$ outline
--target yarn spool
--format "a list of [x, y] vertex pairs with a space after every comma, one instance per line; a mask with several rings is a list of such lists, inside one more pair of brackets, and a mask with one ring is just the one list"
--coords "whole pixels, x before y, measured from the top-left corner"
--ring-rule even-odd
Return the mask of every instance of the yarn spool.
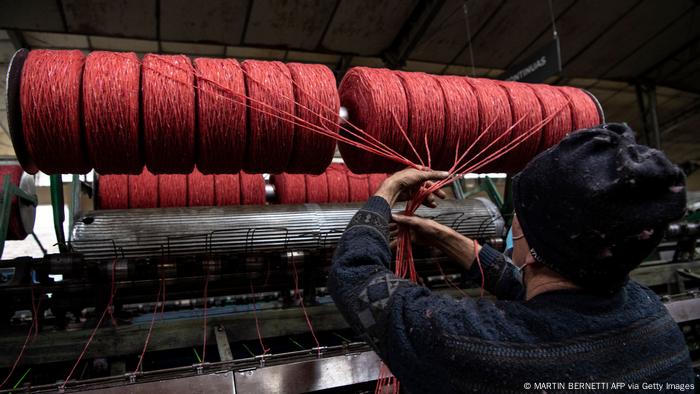
[[[453, 163], [456, 151], [462, 156], [479, 134], [479, 118], [477, 98], [471, 85], [465, 77], [455, 76], [436, 76], [435, 79], [441, 87], [444, 98], [445, 108], [445, 122], [444, 145], [436, 164], [439, 169], [448, 170]], [[475, 152], [473, 147], [471, 153]]]
[[248, 130], [246, 159], [243, 164], [243, 168], [250, 173], [279, 173], [284, 172], [290, 159], [294, 140], [294, 128], [293, 119], [290, 114], [294, 114], [294, 93], [290, 71], [283, 63], [246, 60], [241, 64], [246, 75], [245, 81], [250, 105], [248, 113]]
[[369, 175], [365, 174], [355, 174], [349, 171], [347, 173], [349, 201], [352, 202], [366, 201], [369, 197], [369, 183], [368, 181]]
[[249, 174], [242, 172], [239, 174], [241, 195], [241, 204], [246, 205], [264, 205], [266, 200], [265, 187], [265, 181], [262, 175], [258, 174]]
[[101, 175], [98, 179], [97, 209], [125, 209], [129, 208], [129, 190], [128, 175]]
[[[316, 64], [287, 63], [292, 78], [294, 87], [295, 111], [296, 116], [313, 125], [316, 125], [336, 135], [339, 129], [339, 121], [338, 117], [340, 104], [335, 77], [332, 71], [324, 65]], [[294, 139], [292, 152], [286, 171], [292, 173], [322, 174], [331, 162], [336, 148], [336, 141], [311, 130], [302, 121], [302, 124], [296, 124], [294, 130]]]
[[142, 173], [138, 175], [128, 175], [129, 198], [129, 208], [154, 208], [158, 207], [158, 177], [150, 172], [145, 166]]
[[272, 176], [272, 181], [275, 186], [275, 193], [280, 204], [301, 204], [305, 203], [307, 198], [306, 191], [307, 186], [306, 184], [305, 175], [301, 174], [289, 174], [286, 173], [282, 174], [277, 174]]
[[[485, 79], [469, 78], [468, 80], [474, 89], [478, 105], [479, 119], [479, 135], [484, 134], [474, 147], [470, 156], [476, 157], [472, 165], [487, 158], [509, 142], [512, 138], [512, 130], [508, 131], [512, 124], [512, 115], [508, 96], [497, 81]], [[492, 169], [498, 169], [499, 162], [492, 162], [479, 169], [482, 171], [487, 172]], [[476, 155], [483, 151], [483, 153]]]
[[307, 203], [329, 203], [329, 194], [327, 178], [326, 174], [323, 173], [319, 175], [305, 175], [306, 193], [305, 199]]
[[142, 88], [145, 162], [149, 170], [154, 173], [173, 174], [177, 173], [184, 174], [189, 173], [193, 170], [195, 161], [195, 100], [194, 75], [189, 58], [183, 55], [160, 55], [148, 54], [143, 57]]
[[[376, 69], [364, 67], [356, 67], [349, 70], [340, 83], [339, 91], [341, 103], [348, 111], [350, 122], [387, 146], [408, 158], [413, 157], [408, 155], [408, 145], [400, 129], [407, 130], [408, 126], [408, 108], [405, 92], [400, 79], [393, 71], [385, 69]], [[345, 163], [354, 173], [366, 173], [398, 170], [404, 166], [371, 153], [341, 142], [338, 146]], [[352, 139], [359, 140], [345, 131], [341, 130], [341, 135]], [[346, 126], [350, 130], [354, 131], [351, 126]]]
[[87, 173], [90, 169], [90, 165], [86, 157], [81, 128], [80, 95], [83, 68], [86, 56], [79, 50], [35, 50], [29, 52], [23, 67], [20, 90], [21, 115], [25, 146], [38, 169], [48, 174], [73, 173]]
[[388, 177], [387, 174], [381, 173], [377, 173], [373, 174], [369, 174], [368, 181], [368, 187], [369, 187], [368, 191], [370, 196], [374, 194], [382, 183]]
[[544, 119], [551, 119], [543, 126], [543, 134], [539, 148], [540, 152], [556, 144], [568, 134], [572, 129], [572, 120], [571, 113], [566, 96], [555, 87], [547, 85], [532, 84], [530, 86], [534, 91], [540, 102]]
[[332, 163], [329, 167], [326, 172], [328, 191], [328, 201], [331, 203], [344, 203], [349, 202], [349, 194], [347, 174], [346, 175], [347, 170], [344, 165], [337, 163]]
[[141, 74], [139, 58], [133, 53], [121, 53], [97, 51], [87, 55], [83, 75], [83, 112], [87, 152], [94, 169], [101, 174], [139, 174], [143, 167], [143, 159], [141, 155], [139, 99], [139, 91]]
[[602, 122], [597, 104], [595, 102], [591, 96], [582, 90], [577, 88], [563, 86], [558, 88], [561, 93], [564, 94], [569, 101], [569, 107], [572, 117], [572, 130], [578, 130], [588, 128], [598, 125]]
[[529, 160], [537, 154], [541, 142], [542, 134], [542, 128], [541, 124], [543, 116], [539, 100], [532, 89], [527, 85], [515, 82], [500, 82], [502, 88], [507, 92], [509, 99], [513, 117], [513, 123], [520, 122], [513, 128], [512, 139], [527, 133], [533, 133], [505, 155], [501, 169], [511, 173], [515, 173], [521, 170]]
[[[21, 240], [25, 239], [32, 229], [34, 222], [34, 211], [28, 212], [28, 215], [23, 215], [21, 207], [23, 203], [17, 197], [13, 195], [10, 204], [10, 213], [5, 240]], [[11, 184], [18, 187], [31, 195], [34, 190], [32, 183], [31, 190], [21, 186], [22, 178], [24, 172], [21, 166], [17, 165], [0, 165], [0, 196], [4, 191], [4, 176], [9, 175]]]
[[240, 205], [241, 199], [241, 193], [239, 175], [237, 174], [223, 174], [214, 176], [215, 190], [215, 205], [219, 206]]
[[179, 174], [160, 174], [158, 177], [158, 206], [162, 208], [171, 207], [183, 207], [187, 206], [187, 199], [188, 195], [187, 186], [187, 175]]
[[196, 169], [187, 176], [187, 206], [215, 206], [215, 184], [213, 175], [205, 175]]
[[[396, 71], [405, 91], [408, 108], [408, 127], [406, 131], [413, 146], [419, 154], [420, 160], [410, 148], [404, 156], [415, 162], [422, 162], [427, 166], [447, 170], [454, 159], [446, 158], [443, 149], [445, 122], [445, 105], [442, 90], [435, 78], [427, 74], [419, 72], [406, 72]], [[432, 163], [429, 158], [436, 158]], [[426, 148], [426, 138], [428, 143], [428, 148]]]
[[246, 148], [246, 115], [247, 117], [245, 82], [243, 72], [236, 59], [219, 59], [197, 58], [194, 62], [198, 73], [197, 80], [198, 91], [197, 98], [198, 134], [199, 138], [197, 168], [206, 174], [218, 173], [236, 173], [240, 171]]

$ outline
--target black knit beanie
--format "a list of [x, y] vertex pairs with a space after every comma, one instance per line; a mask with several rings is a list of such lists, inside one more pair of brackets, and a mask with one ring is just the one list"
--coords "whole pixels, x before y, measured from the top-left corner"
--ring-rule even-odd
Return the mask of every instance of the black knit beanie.
[[679, 219], [684, 215], [686, 207], [685, 176], [662, 152], [636, 143], [633, 132], [626, 124], [605, 124], [594, 128], [578, 131], [569, 135], [558, 144], [539, 154], [513, 180], [515, 210], [527, 241], [536, 260], [582, 287], [599, 291], [613, 291], [627, 282], [629, 272], [641, 263], [659, 243], [669, 222]]

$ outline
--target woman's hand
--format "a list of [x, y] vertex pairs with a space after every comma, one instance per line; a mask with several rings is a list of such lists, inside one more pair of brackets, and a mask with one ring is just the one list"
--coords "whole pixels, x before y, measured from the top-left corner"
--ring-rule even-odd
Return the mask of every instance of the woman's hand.
[[[408, 168], [394, 174], [385, 180], [376, 191], [374, 195], [384, 198], [392, 208], [396, 202], [409, 200], [424, 184], [428, 188], [433, 184], [431, 181], [441, 180], [448, 177], [449, 173], [445, 171], [419, 170], [412, 168]], [[443, 199], [447, 196], [442, 190], [438, 190], [426, 197], [423, 204], [429, 207], [433, 207], [437, 206], [435, 201], [436, 197]]]

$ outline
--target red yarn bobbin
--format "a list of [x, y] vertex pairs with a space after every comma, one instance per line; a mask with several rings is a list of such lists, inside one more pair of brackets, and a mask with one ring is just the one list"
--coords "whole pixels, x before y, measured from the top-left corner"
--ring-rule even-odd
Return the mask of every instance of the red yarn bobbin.
[[306, 190], [307, 186], [305, 180], [305, 176], [302, 174], [290, 174], [284, 173], [282, 174], [277, 174], [272, 176], [272, 182], [275, 186], [275, 194], [280, 204], [302, 204], [306, 202]]
[[327, 177], [325, 173], [318, 175], [305, 175], [306, 191], [306, 195], [305, 199], [307, 203], [325, 203], [329, 202], [329, 195]]
[[538, 151], [542, 151], [556, 144], [570, 132], [572, 131], [572, 123], [571, 112], [568, 105], [566, 96], [556, 88], [548, 85], [530, 84], [529, 86], [533, 89], [539, 100], [542, 107], [542, 111], [544, 118], [552, 118], [543, 128], [543, 134]]
[[501, 86], [507, 92], [510, 102], [514, 123], [520, 121], [514, 128], [512, 134], [512, 138], [515, 138], [526, 133], [530, 133], [535, 127], [539, 129], [506, 154], [503, 164], [499, 169], [511, 173], [519, 172], [538, 152], [542, 136], [542, 126], [536, 127], [542, 122], [543, 116], [539, 101], [533, 90], [525, 84], [514, 82], [500, 82]]
[[195, 168], [195, 170], [187, 176], [187, 206], [215, 206], [215, 192], [214, 175], [205, 175]]
[[[445, 104], [441, 87], [433, 77], [427, 74], [418, 72], [406, 72], [396, 71], [404, 87], [408, 109], [408, 125], [407, 132], [413, 146], [420, 156], [420, 160], [410, 148], [401, 154], [415, 162], [422, 161], [426, 166], [430, 164], [432, 168], [449, 169], [454, 159], [454, 155], [445, 155], [443, 151], [445, 120]], [[437, 158], [429, 164], [428, 156]], [[428, 142], [428, 150], [425, 143], [426, 138]]]
[[162, 174], [158, 176], [158, 206], [162, 208], [169, 207], [186, 207], [188, 194], [187, 189], [187, 176], [182, 174]]
[[374, 174], [369, 174], [368, 181], [368, 187], [369, 187], [368, 191], [370, 196], [374, 194], [377, 190], [379, 187], [388, 176], [387, 174], [381, 173], [376, 173]]
[[594, 101], [587, 93], [580, 89], [566, 86], [556, 87], [562, 93], [569, 99], [569, 106], [572, 116], [572, 126], [573, 130], [578, 130], [595, 126], [601, 123], [600, 115], [597, 104]]
[[87, 152], [94, 169], [101, 174], [137, 174], [142, 171], [144, 163], [141, 155], [139, 99], [140, 77], [140, 61], [134, 53], [122, 53], [95, 51], [87, 56], [83, 74], [83, 111]]
[[[6, 236], [6, 240], [22, 240], [26, 238], [28, 234], [25, 230], [20, 214], [20, 208], [17, 196], [12, 196], [10, 211], [10, 216]], [[20, 186], [20, 182], [24, 171], [20, 165], [0, 165], [0, 196], [4, 192], [3, 188], [5, 175], [9, 175], [11, 184], [18, 187]]]
[[263, 176], [259, 174], [249, 174], [242, 172], [239, 174], [241, 195], [241, 204], [246, 205], [264, 205], [266, 200], [265, 189], [265, 182]]
[[[198, 73], [197, 84], [198, 88], [197, 97], [197, 104], [199, 146], [198, 151], [197, 168], [204, 173], [236, 173], [240, 171], [246, 148], [246, 116], [245, 82], [243, 72], [236, 59], [221, 59], [197, 58], [194, 62]], [[216, 82], [215, 84], [203, 78]]]
[[346, 175], [347, 170], [344, 165], [337, 163], [332, 163], [326, 171], [328, 191], [328, 199], [330, 203], [344, 203], [349, 202], [349, 194], [347, 174]]
[[[288, 67], [294, 83], [295, 115], [311, 124], [317, 125], [336, 134], [339, 128], [338, 121], [340, 102], [336, 85], [336, 80], [332, 71], [324, 65], [316, 64], [288, 63]], [[322, 174], [331, 162], [335, 151], [336, 140], [306, 129], [303, 125], [296, 124], [295, 127], [292, 153], [286, 171], [292, 173]]]
[[348, 185], [349, 201], [352, 202], [366, 201], [369, 197], [369, 183], [368, 181], [369, 175], [365, 174], [355, 174], [349, 171], [347, 173]]
[[145, 162], [149, 170], [155, 173], [172, 174], [176, 173], [185, 174], [192, 172], [195, 161], [195, 101], [194, 75], [189, 58], [183, 55], [164, 55], [146, 54], [143, 60], [142, 87]]
[[239, 174], [223, 174], [214, 176], [215, 184], [215, 202], [216, 206], [240, 205], [241, 201], [241, 196]]
[[29, 52], [22, 70], [20, 93], [20, 100], [23, 134], [28, 153], [32, 158], [38, 169], [48, 174], [73, 173], [87, 173], [91, 167], [85, 156], [85, 146], [81, 132], [80, 93], [85, 55], [79, 50], [34, 50]]
[[[455, 76], [434, 76], [436, 80], [442, 89], [445, 106], [445, 129], [443, 149], [437, 158], [437, 169], [448, 170], [453, 163], [456, 150], [461, 155], [467, 150], [479, 134], [479, 115], [477, 98], [471, 85], [465, 77]], [[471, 154], [476, 153], [472, 147]]]
[[99, 178], [98, 201], [98, 205], [99, 209], [125, 209], [129, 208], [129, 192], [128, 175], [101, 175]]
[[241, 63], [246, 75], [245, 80], [250, 106], [248, 113], [248, 130], [246, 159], [243, 163], [243, 168], [250, 173], [280, 173], [285, 171], [291, 156], [294, 138], [294, 130], [293, 119], [290, 114], [294, 114], [294, 93], [289, 70], [282, 62], [270, 62], [247, 60]]
[[153, 174], [144, 167], [143, 172], [139, 175], [128, 175], [129, 198], [129, 208], [154, 208], [158, 207], [158, 177]]
[[[339, 92], [342, 106], [347, 109], [351, 123], [399, 153], [403, 153], [410, 149], [400, 129], [407, 130], [408, 122], [408, 108], [404, 88], [398, 76], [392, 70], [361, 67], [354, 67], [348, 71], [340, 83]], [[397, 163], [344, 143], [338, 143], [339, 150], [348, 168], [357, 173], [365, 173], [400, 170], [403, 166]], [[353, 137], [341, 130], [341, 134], [353, 139]], [[404, 155], [409, 158], [414, 156]]]
[[[469, 156], [473, 156], [485, 149], [485, 151], [476, 158], [476, 162], [486, 158], [508, 143], [512, 138], [512, 130], [508, 134], [499, 139], [512, 126], [512, 115], [508, 96], [497, 81], [487, 79], [475, 78], [468, 78], [468, 80], [474, 88], [477, 99], [478, 105], [480, 123], [479, 130], [479, 135], [486, 133], [476, 144]], [[499, 164], [496, 162], [488, 164], [481, 169], [482, 172], [487, 172], [492, 169], [497, 169]]]

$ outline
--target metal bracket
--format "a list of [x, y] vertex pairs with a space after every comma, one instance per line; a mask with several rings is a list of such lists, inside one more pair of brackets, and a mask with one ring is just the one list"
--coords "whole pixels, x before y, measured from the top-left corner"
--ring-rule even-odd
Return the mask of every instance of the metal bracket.
[[37, 197], [30, 195], [15, 185], [11, 183], [10, 175], [6, 174], [3, 178], [2, 207], [0, 211], [0, 239], [2, 242], [0, 245], [0, 257], [4, 250], [4, 245], [7, 235], [11, 213], [12, 199], [15, 195], [19, 199], [21, 199], [35, 206], [38, 205]]
[[233, 361], [233, 356], [227, 336], [225, 328], [223, 325], [217, 325], [215, 328], [215, 338], [219, 355], [221, 361]]
[[61, 252], [67, 252], [68, 248], [66, 244], [63, 224], [65, 220], [64, 203], [63, 189], [62, 176], [60, 175], [50, 175], [50, 190], [52, 207], [53, 211], [54, 225], [57, 240], [57, 244]]

